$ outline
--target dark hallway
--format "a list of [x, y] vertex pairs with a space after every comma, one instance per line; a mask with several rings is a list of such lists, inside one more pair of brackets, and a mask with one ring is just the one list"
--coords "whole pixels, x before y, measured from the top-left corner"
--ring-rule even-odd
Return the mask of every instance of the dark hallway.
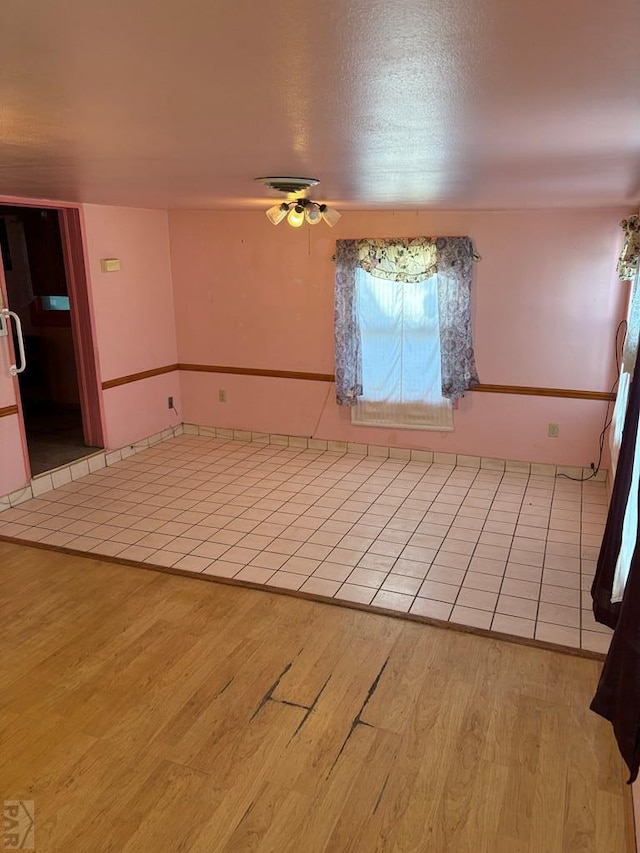
[[[8, 299], [8, 307], [18, 315], [22, 324], [27, 367], [18, 377], [32, 476], [79, 459], [98, 449], [85, 445], [71, 316], [58, 212], [54, 209], [0, 206], [0, 241]], [[12, 326], [15, 344], [16, 329]]]

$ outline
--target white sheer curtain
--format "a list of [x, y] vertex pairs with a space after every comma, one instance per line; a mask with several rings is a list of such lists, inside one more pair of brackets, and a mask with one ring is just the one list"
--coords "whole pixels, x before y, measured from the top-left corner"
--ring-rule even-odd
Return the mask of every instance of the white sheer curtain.
[[374, 277], [360, 267], [356, 272], [356, 302], [362, 353], [362, 396], [352, 410], [352, 422], [356, 424], [420, 429], [453, 430], [452, 403], [442, 397], [442, 385], [437, 274], [417, 283], [396, 282]]
[[611, 459], [611, 467], [610, 476], [612, 480], [615, 476], [620, 448], [621, 444], [629, 391], [631, 376], [623, 367], [619, 379], [618, 388], [611, 421], [610, 436], [609, 443]]

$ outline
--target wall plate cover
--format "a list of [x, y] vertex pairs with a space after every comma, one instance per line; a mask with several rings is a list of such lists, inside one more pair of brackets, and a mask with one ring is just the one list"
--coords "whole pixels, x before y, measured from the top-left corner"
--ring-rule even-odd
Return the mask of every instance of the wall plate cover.
[[104, 258], [100, 260], [101, 271], [105, 273], [119, 271], [120, 269], [120, 260], [117, 258]]

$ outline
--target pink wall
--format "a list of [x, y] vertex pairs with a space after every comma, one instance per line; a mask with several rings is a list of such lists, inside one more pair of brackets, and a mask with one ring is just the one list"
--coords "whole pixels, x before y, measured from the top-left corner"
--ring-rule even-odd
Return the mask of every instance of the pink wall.
[[[481, 256], [474, 287], [475, 343], [479, 374], [483, 383], [567, 388], [601, 391], [609, 389], [615, 373], [613, 355], [615, 328], [623, 313], [628, 286], [616, 281], [614, 268], [621, 237], [619, 223], [626, 209], [570, 211], [430, 212], [346, 212], [336, 229], [273, 227], [260, 212], [171, 211], [169, 219], [179, 361], [184, 362], [333, 373], [333, 256], [336, 238], [410, 236], [422, 234], [471, 235]], [[602, 427], [604, 403], [587, 401], [471, 393], [461, 402], [452, 434], [351, 427], [348, 410], [336, 407], [327, 384], [230, 375], [183, 373], [183, 421], [249, 429], [534, 461], [587, 465], [597, 458], [597, 437]], [[560, 437], [549, 440], [546, 427], [550, 421], [560, 423]], [[227, 404], [218, 403], [219, 388], [227, 391]]]
[[[0, 418], [0, 496], [11, 493], [20, 489], [27, 483], [27, 477], [19, 419], [16, 414]], [[14, 405], [10, 402], [0, 403], [0, 407], [6, 405]]]
[[[166, 211], [83, 205], [86, 250], [101, 382], [177, 362], [177, 351]], [[103, 403], [106, 447], [120, 447], [177, 424], [177, 417], [167, 408], [167, 396], [173, 396], [176, 408], [181, 412], [179, 375], [174, 372], [103, 391]], [[119, 258], [121, 265], [120, 272], [102, 273], [100, 258]]]
[[[104, 392], [105, 402], [105, 420], [109, 448], [120, 448], [165, 429], [182, 423], [181, 410], [181, 402], [178, 371], [174, 371], [130, 384], [119, 386]], [[168, 396], [173, 396], [175, 407], [179, 414], [168, 409], [167, 400]]]
[[[12, 361], [10, 354], [7, 337], [0, 337], [0, 409], [9, 406], [16, 404], [16, 380], [9, 375], [9, 368]], [[0, 305], [6, 306], [5, 298], [2, 292], [0, 282]], [[0, 276], [1, 274], [1, 264], [0, 266]]]

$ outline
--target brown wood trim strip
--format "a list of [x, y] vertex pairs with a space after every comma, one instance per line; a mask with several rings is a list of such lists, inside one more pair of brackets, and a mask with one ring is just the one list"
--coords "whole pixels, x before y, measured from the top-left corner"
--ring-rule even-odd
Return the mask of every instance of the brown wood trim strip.
[[[334, 374], [294, 371], [274, 370], [257, 368], [187, 363], [172, 364], [106, 381], [101, 384], [104, 390], [177, 370], [192, 372], [227, 374], [325, 382], [335, 382]], [[542, 396], [572, 399], [581, 399], [599, 401], [615, 401], [615, 395], [609, 392], [523, 386], [488, 384], [480, 384], [471, 390], [477, 392], [533, 396]]]
[[307, 372], [273, 370], [256, 368], [235, 367], [215, 365], [206, 365], [183, 363], [178, 363], [178, 370], [188, 371], [256, 376], [302, 380], [328, 382], [333, 382], [335, 378], [333, 374], [327, 374]]
[[102, 382], [102, 390], [105, 390], [134, 382], [178, 370], [178, 364], [171, 364], [161, 367], [152, 369]]
[[478, 392], [522, 395], [533, 396], [543, 396], [576, 399], [582, 399], [602, 401], [611, 401], [615, 400], [615, 395], [609, 392], [593, 391], [585, 391], [581, 390], [537, 387], [484, 384], [480, 384], [471, 390]]
[[12, 405], [0, 408], [0, 418], [7, 416], [14, 415], [18, 414], [19, 410], [17, 405]]

